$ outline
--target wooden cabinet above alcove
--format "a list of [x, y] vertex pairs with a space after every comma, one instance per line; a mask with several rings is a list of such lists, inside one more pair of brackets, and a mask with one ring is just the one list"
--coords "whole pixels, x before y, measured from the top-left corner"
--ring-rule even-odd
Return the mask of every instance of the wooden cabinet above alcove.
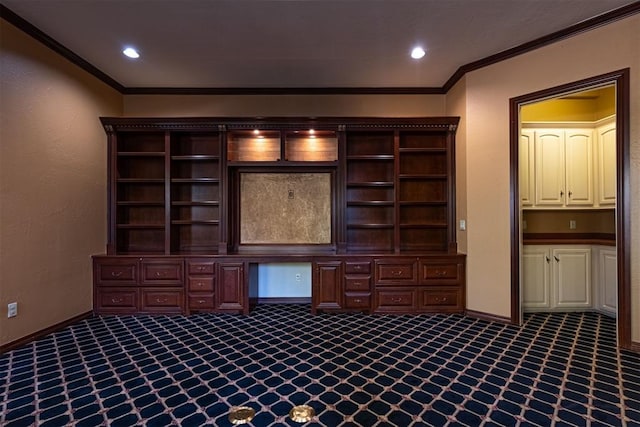
[[[101, 118], [102, 123], [108, 135], [108, 215], [109, 231], [107, 249], [108, 255], [221, 255], [237, 253], [242, 248], [240, 216], [240, 175], [248, 173], [295, 173], [330, 174], [330, 243], [317, 246], [273, 241], [259, 246], [260, 251], [283, 254], [301, 249], [307, 252], [330, 253], [456, 253], [455, 214], [455, 133], [459, 119], [454, 117], [392, 118], [321, 117], [317, 118], [282, 117], [278, 118]], [[293, 198], [292, 189], [284, 189]]]

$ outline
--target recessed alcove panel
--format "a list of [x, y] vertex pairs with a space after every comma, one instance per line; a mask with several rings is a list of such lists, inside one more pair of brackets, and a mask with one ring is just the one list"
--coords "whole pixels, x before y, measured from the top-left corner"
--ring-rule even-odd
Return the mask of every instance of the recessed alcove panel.
[[330, 244], [332, 235], [331, 222], [331, 173], [256, 173], [240, 173], [240, 244]]

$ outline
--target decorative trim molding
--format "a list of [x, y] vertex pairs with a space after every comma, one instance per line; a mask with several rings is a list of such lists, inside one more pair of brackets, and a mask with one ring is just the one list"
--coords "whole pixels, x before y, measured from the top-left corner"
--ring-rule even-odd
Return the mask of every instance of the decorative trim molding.
[[0, 18], [4, 19], [32, 37], [124, 95], [359, 95], [413, 95], [446, 94], [465, 74], [528, 52], [633, 15], [640, 12], [640, 2], [635, 2], [630, 4], [528, 42], [473, 62], [460, 66], [442, 87], [312, 87], [270, 88], [266, 87], [240, 88], [235, 87], [229, 88], [214, 87], [202, 88], [167, 88], [145, 87], [126, 87], [9, 9], [0, 3]]
[[467, 309], [464, 314], [469, 317], [487, 321], [502, 323], [507, 324], [513, 324], [510, 318], [508, 317], [495, 315], [493, 314], [477, 311]]
[[93, 313], [92, 311], [86, 312], [71, 318], [28, 335], [16, 340], [0, 346], [0, 354], [10, 351], [23, 346], [31, 342], [44, 337], [50, 334], [61, 330], [78, 322], [86, 319], [92, 317]]

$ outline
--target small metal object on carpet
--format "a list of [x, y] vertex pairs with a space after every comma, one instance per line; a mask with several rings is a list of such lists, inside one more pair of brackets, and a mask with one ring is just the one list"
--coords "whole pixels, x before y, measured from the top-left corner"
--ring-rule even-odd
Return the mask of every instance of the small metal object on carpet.
[[249, 423], [253, 419], [255, 415], [255, 411], [253, 408], [246, 406], [241, 406], [237, 407], [232, 407], [229, 414], [229, 421], [234, 425], [239, 425]]
[[288, 416], [294, 421], [300, 423], [304, 423], [309, 421], [315, 416], [315, 412], [313, 408], [307, 405], [297, 405], [292, 408]]

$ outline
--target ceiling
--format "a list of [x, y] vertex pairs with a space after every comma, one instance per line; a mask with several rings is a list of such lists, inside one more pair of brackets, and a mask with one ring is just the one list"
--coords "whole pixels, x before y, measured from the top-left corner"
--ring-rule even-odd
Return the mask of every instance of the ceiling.
[[[442, 88], [461, 67], [555, 33], [599, 15], [637, 2], [623, 0], [181, 0], [0, 0], [2, 5], [125, 88]], [[142, 56], [136, 60], [128, 59], [120, 52], [128, 45], [136, 46]], [[412, 59], [409, 54], [414, 45], [422, 45], [428, 53], [422, 60]]]

